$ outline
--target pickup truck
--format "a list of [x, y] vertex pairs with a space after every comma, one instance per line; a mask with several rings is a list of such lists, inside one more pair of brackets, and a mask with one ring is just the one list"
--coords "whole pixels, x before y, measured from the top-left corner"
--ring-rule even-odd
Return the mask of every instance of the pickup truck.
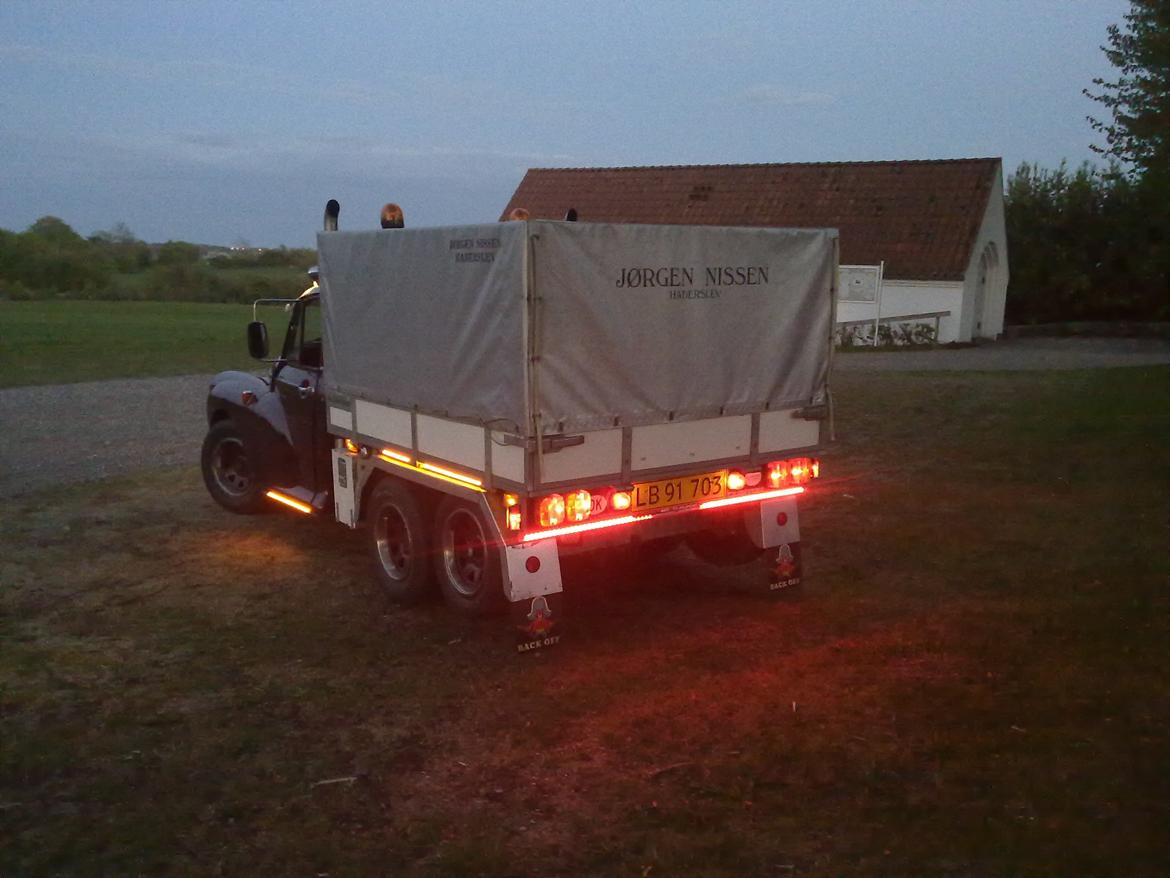
[[837, 257], [835, 230], [632, 225], [526, 219], [494, 224], [404, 230], [400, 219], [372, 231], [338, 232], [336, 202], [330, 202], [318, 241], [319, 285], [283, 303], [289, 316], [277, 356], [269, 358], [268, 328], [254, 317], [247, 330], [249, 352], [271, 364], [267, 375], [221, 372], [211, 383], [201, 467], [210, 496], [229, 511], [246, 514], [277, 507], [363, 529], [376, 575], [394, 600], [413, 603], [438, 589], [451, 609], [472, 616], [508, 612], [519, 652], [557, 644], [563, 624], [561, 557], [578, 552], [648, 553], [683, 540], [703, 561], [721, 565], [758, 564], [761, 591], [781, 595], [802, 583], [797, 500], [821, 473], [816, 451], [827, 436]]

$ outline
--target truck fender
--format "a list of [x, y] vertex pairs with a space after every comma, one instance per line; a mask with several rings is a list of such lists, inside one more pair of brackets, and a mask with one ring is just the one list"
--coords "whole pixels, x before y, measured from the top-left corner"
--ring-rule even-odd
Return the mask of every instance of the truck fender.
[[269, 485], [294, 485], [300, 480], [297, 459], [286, 417], [278, 395], [267, 382], [257, 376], [237, 371], [227, 371], [217, 374], [211, 381], [207, 402], [207, 418], [209, 426], [226, 418], [232, 421], [255, 458], [260, 477]]

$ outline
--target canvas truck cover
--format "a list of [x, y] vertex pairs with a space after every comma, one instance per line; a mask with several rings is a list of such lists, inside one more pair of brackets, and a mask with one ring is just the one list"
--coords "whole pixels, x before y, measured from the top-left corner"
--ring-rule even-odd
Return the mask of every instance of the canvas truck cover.
[[324, 317], [325, 389], [330, 396], [362, 399], [526, 435], [582, 431], [775, 410], [824, 401], [829, 369], [837, 232], [829, 230], [606, 224], [530, 221], [473, 226], [362, 232], [327, 232], [318, 235]]

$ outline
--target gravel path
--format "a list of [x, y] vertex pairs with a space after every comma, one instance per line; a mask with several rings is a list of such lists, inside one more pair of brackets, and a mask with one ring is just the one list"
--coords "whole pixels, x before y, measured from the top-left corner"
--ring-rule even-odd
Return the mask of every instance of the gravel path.
[[[210, 376], [198, 375], [109, 381], [0, 390], [0, 494], [10, 496], [44, 487], [128, 473], [143, 468], [196, 464], [205, 428], [204, 404]], [[834, 359], [834, 369], [851, 372], [960, 370], [967, 371], [1101, 368], [1170, 363], [1170, 341], [1151, 339], [1019, 339], [954, 350], [842, 354]]]
[[210, 376], [196, 376], [116, 380], [0, 390], [0, 494], [7, 496], [49, 486], [122, 474], [144, 468], [197, 463], [205, 426], [205, 402]]

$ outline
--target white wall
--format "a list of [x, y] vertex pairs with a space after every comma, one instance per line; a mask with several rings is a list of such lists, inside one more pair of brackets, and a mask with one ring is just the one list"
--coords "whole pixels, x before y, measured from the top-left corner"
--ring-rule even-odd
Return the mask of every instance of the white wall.
[[[885, 279], [882, 288], [881, 317], [950, 310], [951, 314], [940, 319], [938, 343], [947, 343], [959, 340], [964, 284], [958, 281], [914, 281]], [[837, 305], [837, 322], [843, 322], [875, 318], [875, 308], [874, 303], [839, 301]]]
[[[881, 312], [883, 318], [906, 314], [950, 310], [950, 315], [940, 320], [938, 343], [971, 341], [973, 337], [994, 338], [1002, 333], [1009, 275], [1003, 193], [1002, 166], [999, 165], [962, 281], [925, 281], [886, 279], [883, 285]], [[837, 307], [837, 323], [875, 318], [874, 303], [839, 301]], [[986, 275], [981, 314], [976, 315], [980, 279], [985, 271]]]
[[[959, 331], [960, 340], [968, 341], [973, 337], [994, 338], [1002, 333], [1009, 275], [1002, 177], [1002, 167], [995, 179], [977, 237], [971, 252], [964, 278], [964, 311]], [[989, 262], [982, 314], [977, 317], [975, 313], [978, 286], [981, 273], [981, 263], [986, 254]]]

